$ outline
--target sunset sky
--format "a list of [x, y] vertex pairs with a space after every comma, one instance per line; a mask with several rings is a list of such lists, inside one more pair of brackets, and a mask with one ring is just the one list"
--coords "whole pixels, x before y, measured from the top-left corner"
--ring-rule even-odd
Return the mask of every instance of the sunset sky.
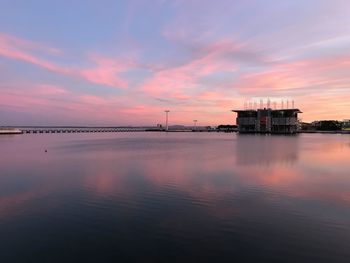
[[196, 118], [199, 125], [235, 124], [235, 115], [231, 110], [243, 107], [246, 101], [269, 97], [280, 106], [281, 99], [295, 100], [295, 106], [305, 112], [300, 116], [304, 122], [319, 119], [350, 119], [350, 1], [346, 0], [168, 0], [113, 0], [78, 1], [0, 0], [0, 125], [154, 125], [165, 122], [165, 109], [170, 109], [169, 118], [170, 124], [192, 124]]

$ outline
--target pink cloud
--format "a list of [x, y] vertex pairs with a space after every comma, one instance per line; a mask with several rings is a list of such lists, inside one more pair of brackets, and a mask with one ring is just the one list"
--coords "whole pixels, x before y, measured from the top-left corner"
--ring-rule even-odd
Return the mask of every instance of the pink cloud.
[[213, 100], [221, 99], [223, 98], [223, 94], [219, 92], [213, 91], [207, 91], [205, 92], [204, 92], [199, 95], [199, 99], [204, 100], [208, 100], [212, 101]]
[[186, 63], [178, 66], [158, 70], [153, 76], [145, 80], [142, 85], [141, 90], [153, 96], [158, 96], [162, 95], [171, 97], [171, 93], [175, 91], [181, 93], [185, 93], [191, 90], [198, 88], [199, 80], [204, 77], [219, 72], [234, 72], [237, 68], [234, 61], [225, 57], [225, 54], [232, 52], [237, 52], [241, 47], [234, 43], [226, 40], [222, 40], [200, 48], [193, 53], [194, 57]]
[[51, 100], [59, 97], [66, 99], [71, 96], [70, 92], [65, 88], [60, 86], [48, 84], [39, 84], [35, 85], [31, 84], [22, 85], [0, 86], [1, 91], [0, 102], [0, 106], [8, 106], [22, 108], [29, 108], [32, 110], [40, 109], [40, 110], [44, 109], [49, 110], [56, 105], [55, 103], [64, 105], [66, 102], [53, 101]]
[[1, 38], [0, 41], [0, 56], [2, 56], [30, 63], [35, 65], [46, 69], [50, 71], [56, 72], [64, 74], [69, 74], [69, 71], [56, 65], [55, 64], [39, 58], [35, 56], [30, 54], [23, 50], [20, 50], [18, 47], [9, 45], [11, 43], [9, 43], [5, 41], [3, 42]]
[[[316, 59], [306, 59], [292, 62], [284, 61], [272, 62], [258, 56], [244, 44], [225, 39], [191, 49], [190, 58], [187, 62], [176, 66], [159, 68], [159, 65], [142, 65], [130, 59], [115, 59], [97, 55], [87, 55], [86, 62], [91, 66], [77, 67], [67, 67], [51, 61], [58, 55], [63, 56], [63, 52], [41, 44], [5, 35], [0, 35], [0, 56], [26, 62], [56, 73], [75, 79], [106, 86], [126, 89], [129, 85], [124, 73], [137, 68], [147, 69], [154, 74], [145, 79], [138, 88], [142, 91], [138, 94], [129, 91], [119, 97], [109, 97], [73, 94], [65, 88], [53, 85], [42, 84], [29, 88], [35, 96], [20, 89], [18, 92], [2, 89], [2, 95], [0, 101], [3, 105], [18, 107], [31, 107], [33, 111], [50, 108], [53, 115], [55, 110], [59, 109], [66, 112], [71, 111], [77, 112], [75, 116], [87, 119], [87, 113], [99, 120], [109, 122], [119, 121], [127, 123], [131, 122], [131, 116], [138, 116], [134, 123], [143, 122], [155, 123], [162, 119], [164, 108], [170, 107], [172, 119], [172, 123], [191, 124], [193, 119], [198, 119], [204, 124], [233, 123], [234, 115], [230, 113], [230, 109], [243, 106], [245, 97], [267, 96], [292, 97], [305, 113], [301, 116], [305, 120], [328, 118], [349, 118], [350, 112], [349, 98], [350, 66], [350, 56], [325, 57]], [[254, 60], [262, 66], [247, 73], [240, 71], [240, 59]], [[234, 74], [239, 79], [225, 78], [212, 82], [208, 79], [222, 72]], [[62, 99], [60, 103], [51, 100], [58, 96]], [[43, 59], [39, 54], [44, 54], [51, 59]], [[160, 98], [157, 102], [154, 97]], [[321, 107], [315, 107], [318, 103]]]
[[45, 53], [54, 55], [58, 55], [63, 54], [62, 50], [56, 48], [48, 47], [46, 45], [22, 39], [6, 34], [1, 34], [0, 32], [0, 43], [5, 46], [14, 48], [23, 49], [42, 52]]
[[[0, 107], [3, 110], [14, 110], [20, 114], [30, 115], [33, 120], [37, 122], [44, 120], [42, 125], [61, 124], [69, 124], [78, 125], [82, 124], [105, 125], [142, 125], [156, 124], [163, 120], [163, 107], [146, 104], [132, 98], [126, 95], [112, 96], [82, 95], [71, 92], [66, 88], [54, 85], [44, 84], [39, 85], [17, 86], [1, 86]], [[53, 123], [46, 123], [52, 119]]]
[[41, 58], [32, 51], [38, 51], [52, 55], [62, 54], [62, 51], [35, 42], [29, 41], [6, 35], [0, 35], [0, 56], [2, 56], [17, 60], [26, 62], [59, 74], [83, 79], [94, 84], [99, 84], [116, 88], [127, 88], [128, 83], [120, 77], [121, 73], [125, 72], [134, 67], [134, 65], [131, 61], [125, 60], [107, 58], [95, 55], [96, 56], [89, 56], [89, 60], [94, 63], [94, 66], [90, 68], [72, 68], [57, 64]]
[[241, 77], [236, 85], [241, 94], [248, 95], [253, 94], [257, 95], [265, 94], [267, 96], [277, 94], [298, 92], [317, 88], [320, 90], [324, 89], [347, 88], [347, 84], [350, 80], [350, 76], [346, 73], [350, 70], [350, 55], [341, 55], [343, 56], [322, 58], [292, 62], [286, 62], [282, 64], [273, 65], [267, 70], [261, 72], [244, 75]]
[[33, 89], [34, 91], [40, 93], [38, 94], [51, 95], [59, 95], [66, 94], [69, 92], [64, 88], [56, 85], [44, 84], [39, 84]]
[[97, 55], [89, 57], [96, 65], [96, 67], [91, 69], [83, 69], [76, 73], [91, 82], [108, 86], [123, 88], [128, 88], [128, 83], [119, 76], [119, 74], [127, 71], [136, 66], [133, 62], [129, 60], [117, 60], [103, 57], [95, 56]]
[[[135, 115], [139, 115], [143, 116], [152, 115], [155, 117], [158, 115], [163, 115], [164, 107], [145, 105], [139, 104], [131, 107], [125, 107], [120, 109], [120, 112], [127, 114]], [[154, 118], [155, 120], [157, 119], [155, 118]]]

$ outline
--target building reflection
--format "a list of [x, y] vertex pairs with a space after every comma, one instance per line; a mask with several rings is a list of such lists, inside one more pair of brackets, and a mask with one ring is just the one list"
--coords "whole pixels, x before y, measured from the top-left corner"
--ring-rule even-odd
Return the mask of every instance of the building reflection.
[[298, 150], [299, 152], [298, 144], [299, 138], [297, 135], [287, 136], [280, 135], [276, 136], [272, 135], [241, 135], [241, 134], [237, 136], [236, 144], [235, 148], [236, 160], [237, 165], [246, 166], [258, 165], [261, 166], [268, 166], [274, 164], [291, 164], [295, 163], [298, 159]]

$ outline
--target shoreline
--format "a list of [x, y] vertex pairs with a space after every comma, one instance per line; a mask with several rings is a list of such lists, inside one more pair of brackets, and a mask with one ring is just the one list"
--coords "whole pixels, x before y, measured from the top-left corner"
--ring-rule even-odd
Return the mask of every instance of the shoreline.
[[340, 130], [342, 131], [300, 131], [297, 133], [314, 133], [329, 134], [350, 134], [350, 131], [344, 130], [346, 131]]
[[[0, 135], [10, 135], [25, 134], [48, 133], [94, 133], [119, 132], [181, 132], [207, 132], [240, 133], [236, 130], [232, 130], [200, 129], [201, 128], [193, 129], [188, 128], [182, 129], [170, 129], [167, 131], [166, 130], [153, 127], [102, 127], [97, 127], [65, 126], [16, 126], [18, 127], [12, 126], [13, 127], [6, 126], [8, 127], [0, 127]], [[350, 130], [327, 131], [307, 130], [302, 130], [295, 133], [300, 135], [301, 133], [310, 134], [318, 133], [319, 134], [350, 134]], [[275, 133], [264, 133], [265, 134], [270, 134], [274, 135]], [[260, 134], [254, 132], [251, 134]], [[276, 133], [277, 134], [284, 134], [282, 133]]]

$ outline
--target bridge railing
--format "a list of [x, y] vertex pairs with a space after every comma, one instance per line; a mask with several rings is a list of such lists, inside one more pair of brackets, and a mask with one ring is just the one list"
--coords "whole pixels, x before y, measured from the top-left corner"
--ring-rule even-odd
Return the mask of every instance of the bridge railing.
[[88, 133], [107, 132], [136, 132], [145, 131], [149, 128], [145, 127], [20, 127], [19, 129], [25, 133]]

